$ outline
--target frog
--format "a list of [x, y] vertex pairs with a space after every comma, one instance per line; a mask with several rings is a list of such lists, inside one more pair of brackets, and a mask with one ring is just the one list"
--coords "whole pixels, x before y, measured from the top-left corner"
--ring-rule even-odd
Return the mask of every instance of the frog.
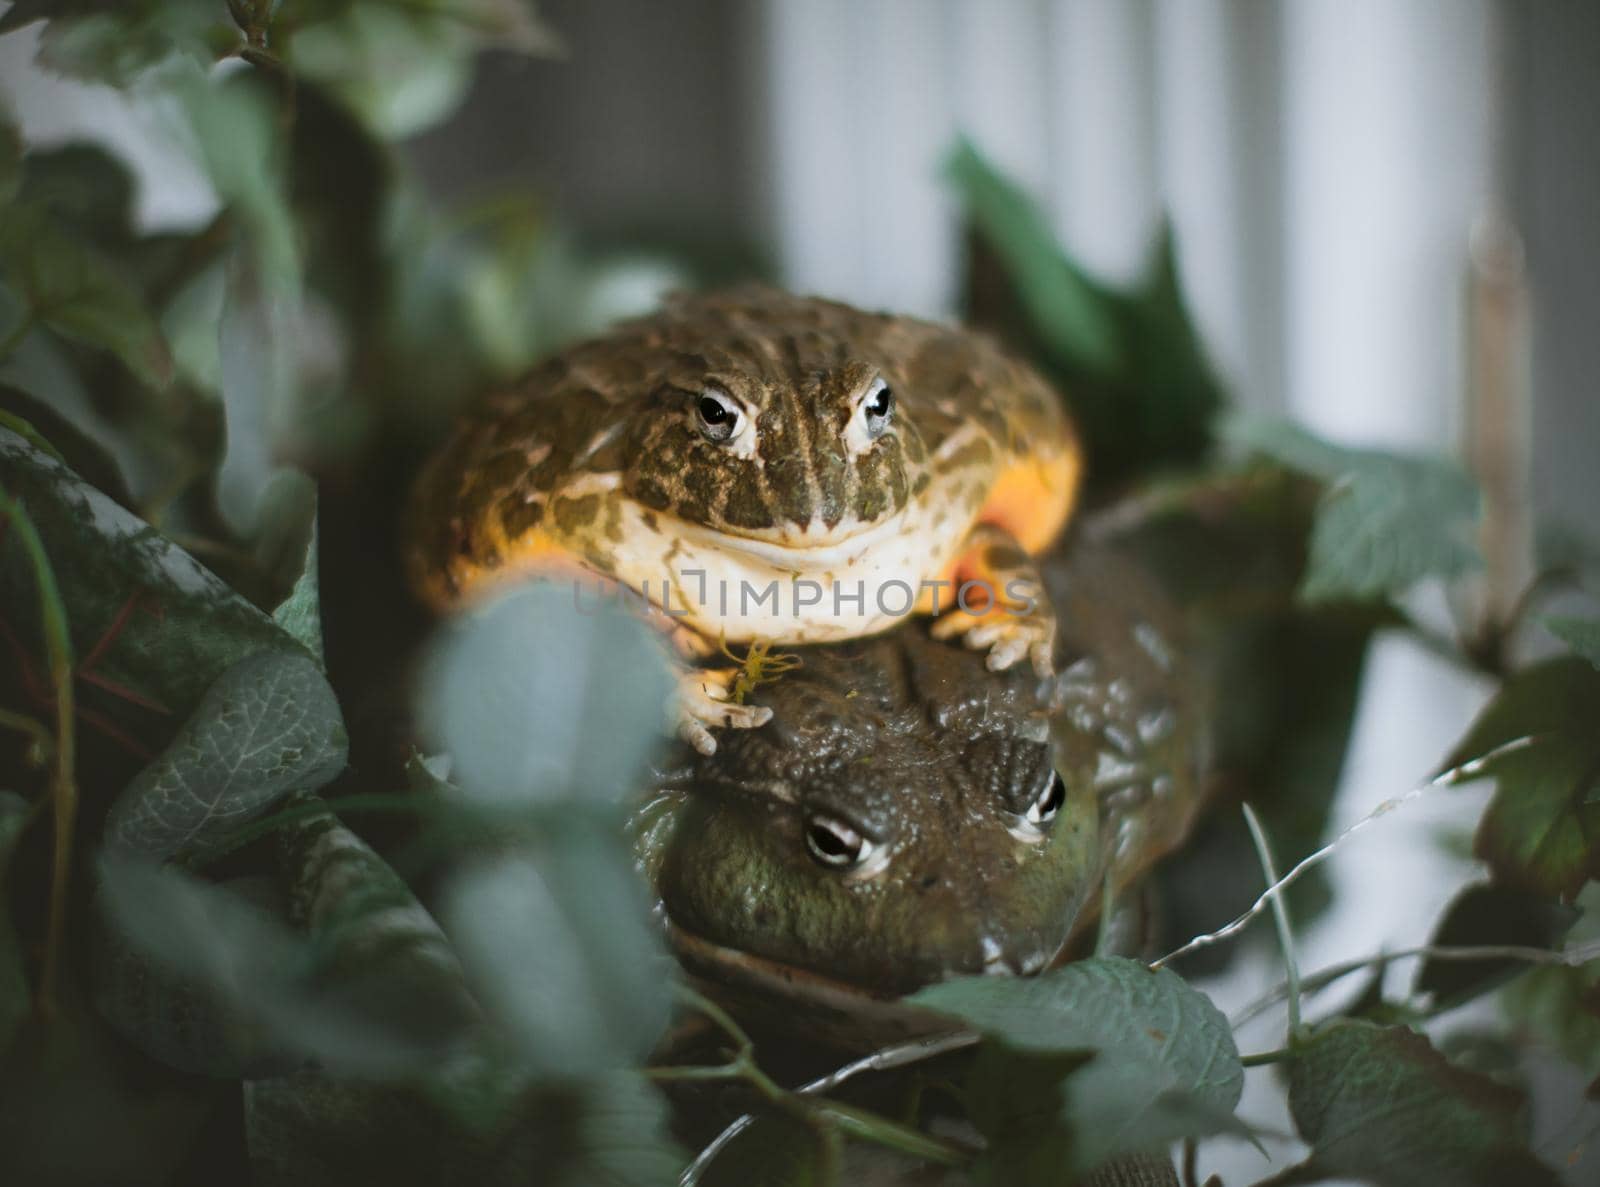
[[1034, 561], [1063, 534], [1077, 502], [1084, 464], [1078, 437], [1061, 398], [1037, 372], [983, 333], [748, 284], [717, 293], [674, 295], [659, 309], [564, 350], [466, 412], [420, 473], [411, 501], [404, 551], [412, 586], [423, 601], [443, 613], [466, 608], [518, 581], [571, 579], [580, 611], [601, 595], [629, 599], [659, 626], [678, 664], [672, 724], [700, 754], [714, 755], [717, 730], [759, 729], [774, 708], [743, 697], [736, 683], [752, 648], [823, 643], [880, 634], [910, 616], [932, 616], [940, 640], [960, 640], [1001, 671], [1027, 660], [1041, 677], [1050, 672], [1057, 617], [1044, 596]]
[[961, 975], [1033, 976], [1083, 952], [1103, 912], [1131, 936], [1141, 907], [1137, 887], [1153, 864], [1182, 845], [1205, 800], [1210, 759], [1205, 688], [1186, 659], [1185, 624], [1148, 573], [1115, 547], [1084, 544], [1041, 570], [1061, 615], [1053, 675], [1043, 679], [1026, 666], [993, 672], [972, 652], [944, 646], [925, 622], [911, 622], [886, 635], [803, 649], [804, 664], [756, 694], [778, 711], [767, 727], [730, 736], [717, 754], [665, 767], [634, 816], [640, 866], [652, 884], [668, 945], [699, 986], [743, 1018], [845, 1048], [868, 1049], [949, 1025], [904, 1003], [903, 996], [931, 983]]

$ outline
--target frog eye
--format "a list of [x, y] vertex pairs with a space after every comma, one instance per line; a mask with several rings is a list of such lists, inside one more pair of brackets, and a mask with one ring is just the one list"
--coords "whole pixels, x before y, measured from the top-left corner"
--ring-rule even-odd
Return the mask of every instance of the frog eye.
[[728, 443], [739, 433], [743, 419], [737, 404], [725, 394], [712, 388], [706, 388], [701, 393], [694, 404], [694, 420], [699, 431], [707, 440], [717, 443]]
[[867, 390], [862, 399], [861, 406], [867, 436], [869, 440], [877, 439], [887, 428], [892, 418], [895, 402], [894, 393], [880, 376]]
[[1054, 819], [1064, 804], [1066, 797], [1066, 789], [1064, 781], [1059, 772], [1054, 772], [1049, 783], [1028, 808], [1025, 819], [1031, 824], [1041, 828]]
[[872, 857], [878, 847], [851, 826], [836, 818], [815, 812], [805, 820], [805, 839], [808, 851], [822, 865], [838, 869], [851, 868], [862, 864]]

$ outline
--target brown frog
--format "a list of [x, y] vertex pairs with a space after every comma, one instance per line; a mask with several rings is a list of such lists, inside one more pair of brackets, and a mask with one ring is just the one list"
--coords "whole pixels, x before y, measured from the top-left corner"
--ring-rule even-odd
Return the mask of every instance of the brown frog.
[[[1027, 657], [1041, 676], [1049, 672], [1055, 621], [1030, 560], [1057, 539], [1075, 504], [1081, 470], [1079, 445], [1058, 398], [1039, 376], [980, 334], [749, 286], [717, 295], [674, 297], [661, 311], [571, 348], [468, 415], [428, 465], [416, 487], [407, 548], [412, 584], [430, 604], [450, 610], [516, 580], [565, 577], [599, 582], [641, 600], [689, 659], [707, 661], [731, 644], [806, 644], [869, 636], [893, 626], [909, 613], [936, 614], [935, 637], [961, 637], [1000, 671]], [[734, 703], [735, 666], [688, 670], [680, 682], [676, 724], [702, 754], [716, 750], [710, 727], [754, 728], [769, 719], [772, 705]]]

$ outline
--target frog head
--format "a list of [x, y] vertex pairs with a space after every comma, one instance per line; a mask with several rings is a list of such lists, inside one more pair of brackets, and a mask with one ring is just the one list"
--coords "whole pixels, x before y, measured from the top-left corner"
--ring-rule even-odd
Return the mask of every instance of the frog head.
[[736, 302], [685, 299], [668, 307], [674, 318], [652, 323], [653, 349], [639, 354], [654, 359], [653, 395], [636, 410], [623, 475], [626, 492], [637, 504], [726, 536], [786, 548], [826, 548], [893, 518], [927, 482], [924, 445], [899, 402], [900, 375], [873, 348], [874, 317], [838, 306], [837, 325], [817, 324], [832, 313], [829, 306], [760, 289]]
[[772, 727], [733, 735], [695, 772], [693, 793], [659, 870], [658, 890], [678, 939], [814, 973], [887, 997], [960, 972], [1035, 973], [1063, 948], [1085, 899], [1098, 888], [1101, 842], [1098, 802], [1089, 780], [1065, 780], [1031, 676], [988, 673], [980, 656], [933, 641], [915, 624], [886, 637], [807, 652], [806, 665], [775, 684], [766, 702], [776, 707]]

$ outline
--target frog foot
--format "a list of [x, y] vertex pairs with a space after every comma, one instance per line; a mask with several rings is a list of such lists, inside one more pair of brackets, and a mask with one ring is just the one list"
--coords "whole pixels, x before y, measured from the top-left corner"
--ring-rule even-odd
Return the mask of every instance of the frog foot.
[[988, 650], [986, 665], [990, 671], [1006, 671], [1026, 656], [1035, 672], [1042, 680], [1053, 675], [1053, 652], [1057, 623], [1041, 583], [1036, 575], [1015, 572], [1006, 576], [997, 588], [1004, 589], [1010, 601], [990, 605], [981, 610], [954, 609], [939, 616], [932, 625], [931, 635], [940, 640], [961, 639], [965, 646], [974, 650]]
[[748, 729], [758, 728], [772, 718], [772, 710], [768, 707], [737, 703], [732, 700], [734, 686], [742, 668], [694, 668], [680, 672], [671, 710], [676, 733], [702, 755], [710, 756], [716, 752], [717, 745], [711, 730], [715, 728]]

